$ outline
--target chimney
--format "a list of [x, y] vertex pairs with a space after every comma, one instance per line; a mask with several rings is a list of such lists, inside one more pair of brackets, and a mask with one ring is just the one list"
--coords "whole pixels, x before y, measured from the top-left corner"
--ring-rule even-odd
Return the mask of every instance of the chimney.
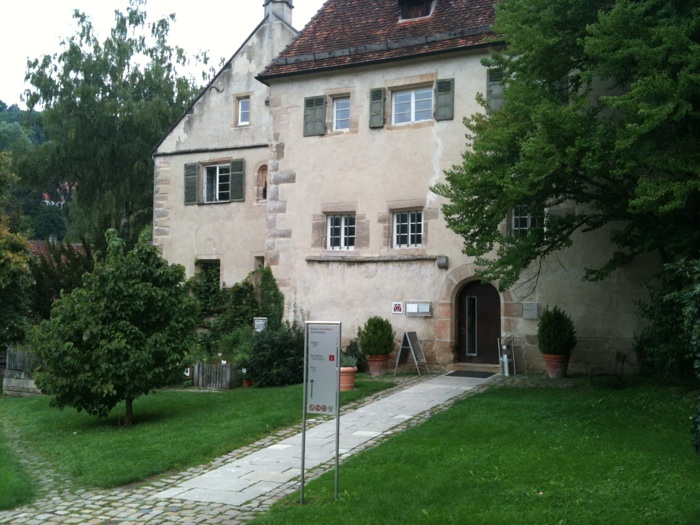
[[272, 15], [292, 26], [292, 18], [293, 0], [264, 0], [264, 17], [270, 21], [274, 21], [269, 17]]

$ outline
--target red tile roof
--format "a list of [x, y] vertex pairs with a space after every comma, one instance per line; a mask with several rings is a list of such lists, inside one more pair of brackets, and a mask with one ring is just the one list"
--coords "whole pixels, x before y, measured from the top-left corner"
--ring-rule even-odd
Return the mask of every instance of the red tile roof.
[[[47, 260], [51, 260], [48, 243], [42, 240], [28, 240], [29, 244], [30, 250], [31, 255], [35, 257], [42, 257]], [[86, 253], [83, 244], [79, 243], [72, 243], [71, 246], [74, 250], [84, 254]]]
[[491, 29], [494, 18], [494, 0], [437, 0], [430, 16], [408, 20], [400, 20], [399, 0], [328, 0], [296, 38], [258, 77], [263, 82], [272, 78], [329, 69], [363, 65], [374, 62], [407, 58], [486, 45], [495, 42], [495, 36]]

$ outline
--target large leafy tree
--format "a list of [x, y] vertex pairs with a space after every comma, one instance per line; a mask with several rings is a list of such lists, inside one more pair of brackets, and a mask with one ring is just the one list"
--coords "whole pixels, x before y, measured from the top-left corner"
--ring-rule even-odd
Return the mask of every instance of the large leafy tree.
[[[533, 268], [551, 253], [571, 245], [575, 233], [610, 227], [610, 239], [617, 248], [605, 265], [588, 269], [587, 279], [601, 278], [643, 253], [656, 253], [664, 264], [700, 256], [700, 8], [697, 2], [668, 0], [501, 0], [497, 5], [495, 29], [505, 43], [503, 50], [493, 54], [486, 65], [503, 70], [504, 86], [503, 107], [466, 118], [469, 146], [463, 157], [463, 163], [446, 172], [446, 182], [433, 189], [450, 200], [443, 208], [449, 226], [464, 238], [466, 253], [477, 257], [484, 275], [507, 287], [517, 282], [526, 268]], [[511, 209], [519, 205], [527, 205], [532, 213], [544, 215], [527, 236], [511, 236], [499, 227]]]
[[4, 212], [9, 195], [9, 190], [16, 179], [10, 169], [10, 153], [0, 151], [0, 349], [3, 349], [5, 345], [22, 339], [27, 322], [29, 310], [29, 301], [32, 281], [29, 263], [29, 247], [24, 237], [12, 224], [20, 221], [12, 221]]
[[184, 269], [177, 265], [169, 265], [149, 243], [141, 240], [132, 251], [125, 253], [124, 243], [111, 228], [106, 234], [108, 248], [104, 260], [96, 261], [94, 271], [83, 276], [83, 285], [54, 302], [50, 319], [41, 322], [31, 334], [31, 340], [40, 357], [41, 366], [36, 373], [37, 384], [44, 392], [53, 395], [52, 404], [58, 407], [69, 406], [103, 418], [122, 400], [126, 403], [125, 425], [131, 424], [135, 399], [171, 382], [182, 374], [184, 356], [193, 348], [196, 338], [197, 303], [190, 296], [185, 283]]
[[25, 93], [29, 109], [43, 106], [47, 139], [38, 151], [29, 151], [19, 164], [23, 180], [33, 180], [35, 185], [53, 188], [67, 181], [78, 188], [71, 215], [75, 237], [85, 234], [93, 240], [100, 240], [106, 227], [115, 227], [131, 246], [142, 228], [151, 221], [153, 167], [149, 153], [168, 128], [184, 110], [198, 89], [193, 78], [178, 73], [189, 60], [183, 50], [168, 43], [170, 23], [175, 19], [174, 15], [148, 23], [144, 0], [130, 0], [125, 12], [116, 10], [114, 25], [108, 38], [99, 42], [88, 16], [76, 10], [74, 16], [78, 26], [76, 34], [62, 41], [60, 52], [28, 62], [27, 79], [33, 87]]
[[29, 314], [29, 302], [32, 281], [29, 266], [29, 248], [26, 241], [20, 234], [11, 232], [8, 226], [6, 217], [0, 215], [0, 349], [3, 349], [6, 344], [18, 341], [23, 338]]

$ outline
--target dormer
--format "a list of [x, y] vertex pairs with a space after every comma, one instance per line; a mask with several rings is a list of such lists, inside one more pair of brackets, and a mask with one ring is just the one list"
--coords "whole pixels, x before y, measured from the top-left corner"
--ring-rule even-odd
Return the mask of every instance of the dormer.
[[400, 19], [405, 20], [426, 17], [431, 14], [436, 0], [398, 0], [400, 11]]

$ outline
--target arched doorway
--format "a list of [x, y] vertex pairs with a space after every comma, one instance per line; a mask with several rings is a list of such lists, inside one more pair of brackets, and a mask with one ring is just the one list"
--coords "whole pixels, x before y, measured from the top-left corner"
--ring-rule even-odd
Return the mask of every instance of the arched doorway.
[[497, 364], [499, 355], [498, 348], [498, 339], [501, 333], [500, 295], [495, 287], [488, 283], [481, 281], [473, 281], [466, 284], [460, 291], [457, 297], [457, 313], [458, 361], [468, 363], [491, 364]]

